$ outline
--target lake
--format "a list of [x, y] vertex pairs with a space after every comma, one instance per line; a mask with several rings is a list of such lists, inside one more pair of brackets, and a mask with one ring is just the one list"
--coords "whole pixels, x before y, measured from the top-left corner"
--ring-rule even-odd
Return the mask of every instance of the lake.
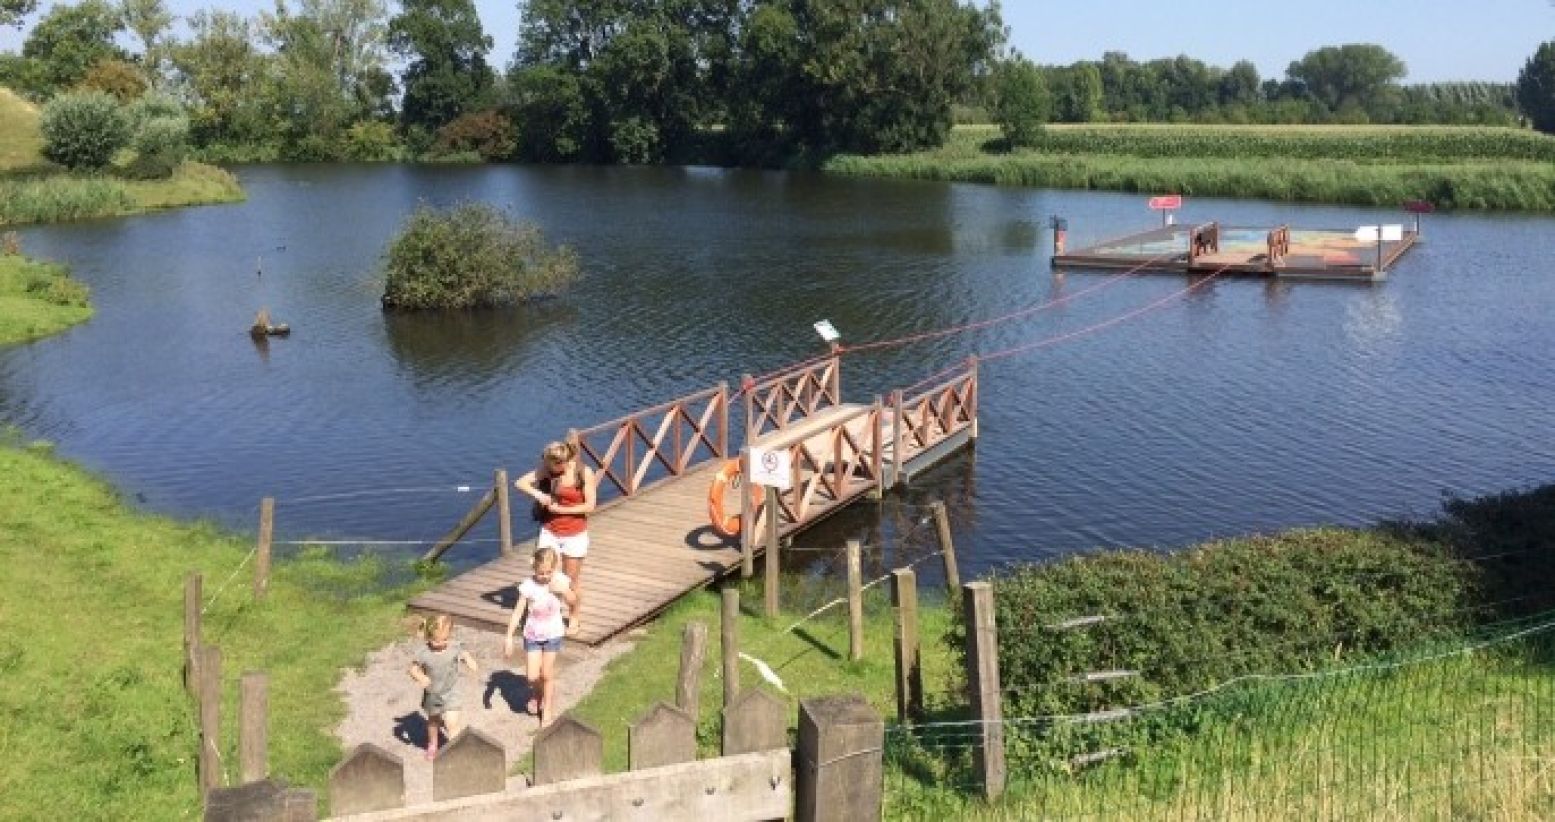
[[[824, 350], [810, 324], [825, 317], [855, 344], [976, 321], [1087, 289], [1110, 275], [1048, 270], [1050, 214], [1069, 219], [1071, 248], [1154, 224], [1144, 196], [693, 168], [371, 166], [253, 166], [239, 169], [248, 203], [21, 230], [26, 253], [67, 262], [92, 289], [98, 314], [90, 323], [39, 343], [0, 350], [0, 417], [109, 479], [143, 509], [254, 530], [260, 497], [277, 496], [277, 537], [373, 541], [358, 549], [412, 557], [454, 523], [499, 466], [524, 471], [547, 440], [749, 372], [759, 373]], [[983, 367], [980, 442], [881, 504], [862, 503], [798, 540], [795, 564], [821, 571], [846, 537], [886, 547], [875, 568], [927, 551], [929, 530], [912, 526], [930, 499], [950, 505], [964, 575], [1098, 547], [1176, 547], [1196, 540], [1319, 523], [1364, 524], [1386, 517], [1432, 515], [1444, 493], [1471, 495], [1555, 480], [1555, 219], [1538, 215], [1434, 214], [1425, 219], [1424, 238], [1379, 285], [1218, 279], [1156, 311]], [[396, 229], [417, 204], [446, 205], [467, 199], [496, 203], [578, 250], [585, 276], [563, 298], [519, 309], [457, 316], [387, 316], [379, 309], [381, 255]], [[843, 386], [852, 402], [918, 380], [964, 357], [1083, 330], [1182, 291], [1182, 276], [1131, 276], [1019, 321], [845, 360]], [[1178, 220], [1336, 228], [1406, 220], [1399, 211], [1189, 198]], [[257, 346], [246, 330], [261, 305], [294, 332]], [[483, 526], [449, 556], [462, 565], [493, 554], [494, 527]]]

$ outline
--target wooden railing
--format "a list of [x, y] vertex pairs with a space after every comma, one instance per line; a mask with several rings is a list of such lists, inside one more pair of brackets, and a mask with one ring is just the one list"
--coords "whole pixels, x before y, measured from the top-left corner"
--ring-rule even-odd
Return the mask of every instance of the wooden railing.
[[785, 429], [821, 411], [841, 404], [840, 375], [840, 358], [834, 356], [820, 362], [792, 371], [762, 382], [747, 382], [743, 387], [746, 417], [745, 443], [751, 443], [764, 434]]
[[894, 486], [897, 480], [896, 473], [911, 460], [945, 440], [968, 429], [976, 438], [978, 391], [978, 361], [971, 358], [942, 381], [908, 397], [900, 389], [892, 393], [890, 413], [892, 440], [890, 447], [893, 475], [888, 484]]
[[[797, 431], [762, 444], [763, 451], [787, 451], [792, 473], [789, 489], [777, 491], [777, 530], [780, 536], [822, 516], [858, 497], [882, 487], [885, 413], [878, 399], [873, 405], [861, 407], [836, 418], [828, 428], [820, 431]], [[752, 525], [741, 529], [742, 543], [748, 546], [758, 545], [768, 528], [766, 498], [742, 493], [742, 522]], [[750, 476], [749, 466], [744, 464], [742, 474]], [[748, 450], [741, 459], [750, 459]]]
[[728, 457], [728, 386], [721, 382], [717, 387], [636, 412], [620, 419], [576, 432], [582, 459], [596, 471], [601, 502], [608, 497], [628, 498], [659, 482], [681, 476], [704, 459], [722, 459]]

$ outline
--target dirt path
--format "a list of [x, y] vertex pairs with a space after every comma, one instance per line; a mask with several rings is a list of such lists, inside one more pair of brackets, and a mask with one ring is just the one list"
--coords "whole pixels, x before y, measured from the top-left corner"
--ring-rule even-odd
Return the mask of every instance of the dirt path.
[[[401, 757], [405, 763], [407, 805], [431, 801], [431, 763], [423, 757], [427, 729], [419, 709], [421, 692], [407, 673], [417, 640], [408, 633], [406, 639], [371, 654], [361, 670], [346, 672], [337, 688], [348, 705], [347, 715], [335, 732], [347, 751], [364, 742], [371, 742]], [[522, 712], [529, 693], [520, 658], [513, 666], [502, 659], [502, 637], [498, 634], [457, 627], [453, 637], [475, 658], [481, 670], [475, 677], [464, 671], [457, 688], [464, 705], [465, 723], [504, 743], [510, 767], [530, 752], [539, 719]], [[642, 634], [640, 628], [594, 649], [575, 642], [567, 645], [559, 658], [556, 699], [559, 712], [570, 709], [597, 684], [610, 661], [630, 650]], [[516, 775], [509, 778], [509, 790], [524, 787], [524, 776]]]

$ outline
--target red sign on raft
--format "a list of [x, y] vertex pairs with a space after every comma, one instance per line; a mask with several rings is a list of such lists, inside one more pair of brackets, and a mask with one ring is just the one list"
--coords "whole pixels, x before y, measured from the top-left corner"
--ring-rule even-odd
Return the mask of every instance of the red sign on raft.
[[1174, 210], [1182, 207], [1182, 195], [1166, 195], [1164, 196], [1157, 196], [1149, 198], [1149, 208], [1153, 210]]

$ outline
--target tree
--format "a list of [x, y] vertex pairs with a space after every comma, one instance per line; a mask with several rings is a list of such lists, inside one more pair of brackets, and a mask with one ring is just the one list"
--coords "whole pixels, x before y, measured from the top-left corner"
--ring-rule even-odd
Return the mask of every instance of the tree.
[[493, 74], [483, 56], [493, 43], [484, 31], [472, 0], [402, 0], [402, 12], [389, 20], [388, 43], [392, 53], [411, 61], [403, 76], [404, 96], [401, 122], [406, 127], [418, 127], [430, 132], [481, 106], [492, 86]]
[[1042, 125], [1051, 117], [1052, 99], [1037, 68], [1029, 61], [1020, 57], [1014, 57], [997, 64], [993, 76], [994, 102], [994, 118], [1011, 147], [1032, 146], [1041, 135]]
[[1053, 93], [1056, 118], [1064, 122], [1091, 122], [1101, 110], [1103, 96], [1100, 73], [1095, 63], [1079, 62], [1056, 73]]
[[1218, 91], [1220, 105], [1252, 105], [1258, 102], [1262, 95], [1260, 76], [1256, 66], [1248, 60], [1237, 61], [1220, 79]]
[[1544, 42], [1529, 59], [1519, 74], [1516, 85], [1516, 96], [1518, 105], [1535, 129], [1547, 134], [1555, 134], [1555, 41]]
[[256, 88], [264, 82], [271, 57], [260, 53], [254, 46], [254, 28], [249, 20], [231, 12], [215, 12], [202, 10], [190, 17], [188, 22], [192, 35], [188, 42], [176, 45], [170, 50], [173, 66], [192, 102], [191, 129], [198, 143], [252, 143], [268, 138], [266, 119]]
[[296, 13], [290, 11], [283, 0], [276, 0], [275, 12], [261, 15], [261, 31], [276, 53], [265, 91], [270, 109], [278, 114], [284, 143], [291, 157], [308, 160], [331, 159], [340, 150], [339, 142], [347, 126], [364, 116], [364, 85], [375, 82], [383, 61], [384, 8], [379, 0], [302, 0]]
[[1287, 70], [1289, 78], [1302, 84], [1309, 94], [1334, 112], [1349, 107], [1367, 108], [1376, 100], [1386, 87], [1394, 84], [1407, 73], [1404, 63], [1381, 46], [1370, 44], [1351, 44], [1335, 47], [1326, 47], [1309, 52], [1300, 60], [1292, 62]]
[[532, 162], [572, 162], [582, 157], [590, 132], [590, 116], [588, 102], [579, 75], [551, 66], [537, 66], [528, 68], [515, 68], [507, 80], [503, 107], [519, 128], [518, 158]]
[[121, 13], [125, 26], [142, 42], [142, 61], [153, 86], [159, 85], [166, 46], [162, 40], [175, 18], [167, 9], [164, 0], [122, 0]]
[[25, 17], [35, 11], [37, 6], [37, 0], [0, 0], [0, 27], [13, 26], [20, 28]]
[[23, 44], [23, 56], [40, 64], [43, 77], [53, 90], [68, 89], [80, 81], [94, 64], [106, 59], [125, 59], [125, 53], [114, 44], [114, 36], [124, 28], [116, 9], [103, 0], [84, 0], [78, 4], [54, 6], [36, 25]]

